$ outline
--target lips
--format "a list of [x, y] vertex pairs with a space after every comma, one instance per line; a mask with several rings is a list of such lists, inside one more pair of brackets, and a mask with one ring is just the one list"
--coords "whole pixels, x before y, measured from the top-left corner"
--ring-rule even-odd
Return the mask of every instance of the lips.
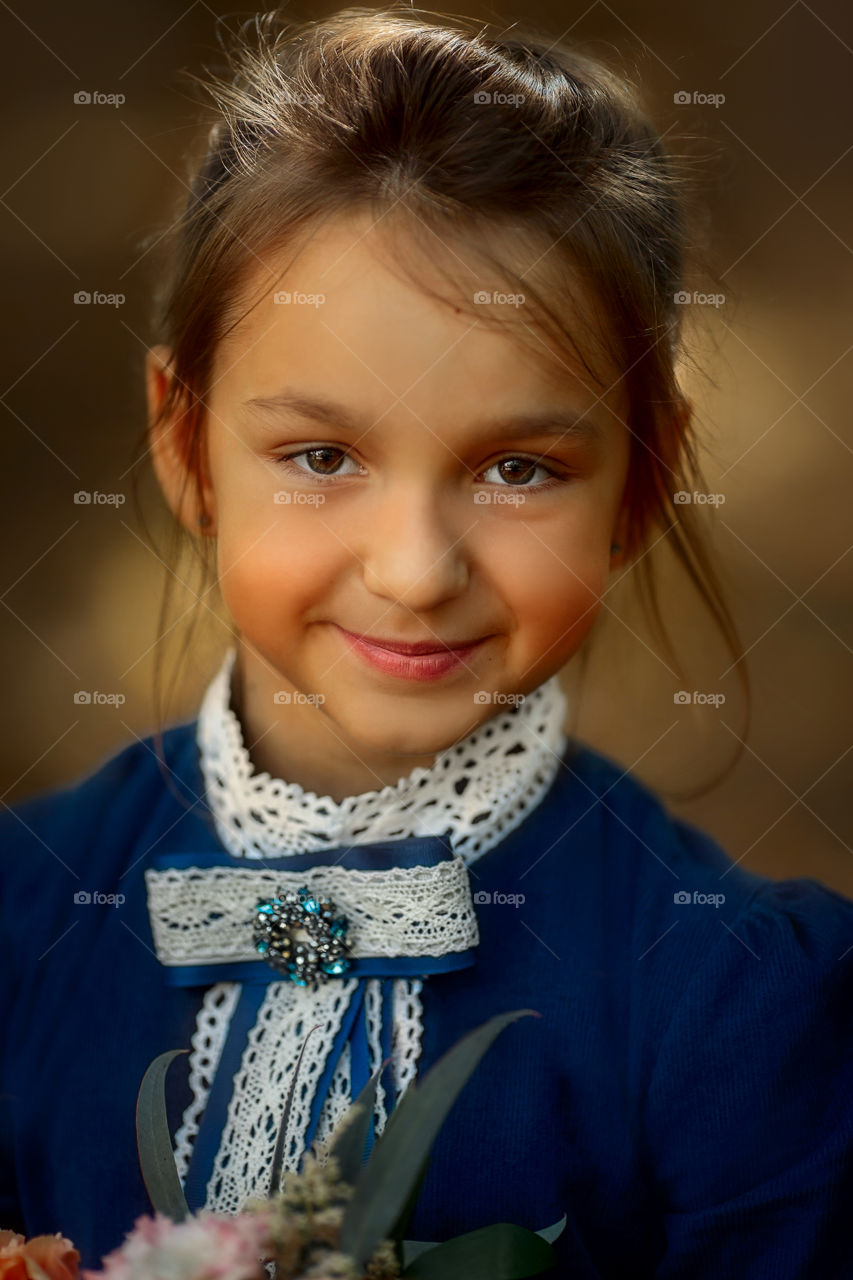
[[358, 635], [338, 626], [342, 637], [361, 663], [384, 677], [407, 681], [425, 682], [438, 681], [471, 670], [467, 665], [490, 637], [464, 645], [437, 649], [435, 640], [414, 642]]
[[407, 642], [375, 637], [364, 634], [354, 633], [342, 627], [340, 629], [353, 638], [370, 645], [396, 653], [411, 656], [462, 651], [471, 648], [488, 637], [479, 637], [469, 640], [446, 642], [434, 639], [416, 642]]

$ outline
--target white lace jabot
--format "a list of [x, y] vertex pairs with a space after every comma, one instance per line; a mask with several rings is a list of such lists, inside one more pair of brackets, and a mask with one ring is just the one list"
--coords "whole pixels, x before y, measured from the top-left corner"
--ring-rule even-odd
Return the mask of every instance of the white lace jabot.
[[413, 836], [446, 835], [468, 864], [499, 842], [537, 805], [556, 775], [567, 741], [564, 728], [568, 700], [555, 674], [518, 704], [498, 713], [457, 744], [438, 754], [431, 767], [418, 767], [395, 784], [337, 801], [255, 770], [243, 738], [241, 724], [231, 705], [231, 676], [238, 649], [230, 648], [205, 694], [198, 717], [197, 738], [206, 793], [220, 839], [232, 855], [259, 858], [316, 851], [323, 848]]
[[[231, 855], [254, 860], [388, 839], [444, 834], [467, 865], [500, 842], [541, 800], [556, 776], [568, 740], [563, 730], [568, 702], [556, 675], [546, 680], [519, 705], [492, 717], [461, 742], [438, 754], [430, 768], [417, 767], [393, 786], [349, 797], [340, 803], [255, 770], [231, 701], [231, 677], [237, 649], [231, 648], [207, 689], [198, 716], [197, 739], [207, 798], [222, 845]], [[296, 1056], [305, 1049], [300, 1075], [309, 1087], [295, 1091], [285, 1168], [292, 1169], [301, 1152], [315, 1089], [358, 981], [343, 980], [314, 994], [285, 981], [269, 983], [235, 1072], [226, 1119], [206, 1193], [205, 1209], [221, 1213], [237, 1212], [250, 1194], [260, 1194], [268, 1181], [274, 1142]], [[185, 1179], [199, 1125], [241, 995], [241, 983], [222, 980], [207, 988], [197, 1013], [189, 1064], [190, 1101], [175, 1137], [174, 1155], [182, 1183]], [[371, 1072], [376, 1072], [383, 1062], [383, 982], [393, 985], [394, 1087], [402, 1094], [417, 1072], [423, 1033], [422, 978], [367, 979], [364, 994]], [[311, 1151], [324, 1162], [333, 1128], [352, 1102], [351, 1055], [348, 1041], [343, 1047], [325, 1099]], [[384, 1087], [378, 1083], [375, 1110], [376, 1130], [382, 1132], [387, 1114]], [[319, 1034], [304, 1042], [304, 1026], [314, 1024]]]

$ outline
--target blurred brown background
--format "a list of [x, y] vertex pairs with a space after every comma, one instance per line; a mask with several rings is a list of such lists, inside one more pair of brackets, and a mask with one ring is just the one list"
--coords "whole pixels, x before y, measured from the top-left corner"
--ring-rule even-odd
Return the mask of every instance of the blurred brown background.
[[[699, 798], [670, 801], [673, 810], [710, 831], [742, 865], [771, 876], [809, 875], [853, 898], [851, 794], [851, 392], [853, 11], [844, 3], [723, 3], [686, 7], [675, 0], [567, 5], [540, 0], [516, 10], [471, 3], [461, 11], [502, 24], [519, 18], [621, 64], [641, 85], [657, 125], [691, 135], [706, 191], [711, 245], [727, 302], [702, 319], [704, 376], [688, 379], [707, 446], [703, 460], [708, 490], [725, 496], [708, 525], [743, 637], [754, 695], [753, 720], [743, 753], [724, 781]], [[144, 419], [143, 370], [152, 284], [151, 258], [140, 242], [175, 210], [186, 174], [184, 156], [196, 135], [196, 107], [176, 70], [218, 63], [214, 17], [229, 14], [229, 25], [253, 12], [203, 3], [21, 4], [0, 9], [4, 63], [3, 249], [6, 335], [2, 347], [5, 569], [0, 617], [6, 679], [1, 792], [6, 804], [79, 777], [155, 725], [151, 688], [158, 605], [167, 572], [146, 540], [134, 500], [134, 481], [160, 544], [166, 525], [148, 466], [131, 467]], [[726, 693], [722, 707], [674, 703], [680, 687], [623, 581], [607, 597], [582, 698], [569, 668], [566, 683], [576, 701], [580, 735], [666, 794], [695, 788], [731, 759], [744, 722], [737, 677], [697, 598], [663, 558], [665, 616], [697, 691]], [[223, 621], [206, 610], [192, 665], [169, 719], [191, 719], [230, 633]], [[123, 694], [123, 706], [74, 704], [78, 689]], [[79, 490], [125, 494], [124, 505], [74, 505]], [[126, 297], [121, 306], [75, 304], [74, 293], [97, 291]], [[74, 103], [80, 92], [125, 95], [121, 106]], [[320, 17], [339, 6], [304, 4], [294, 17]], [[693, 100], [693, 93], [726, 95], [718, 105]], [[178, 625], [166, 646], [173, 657], [183, 631]]]

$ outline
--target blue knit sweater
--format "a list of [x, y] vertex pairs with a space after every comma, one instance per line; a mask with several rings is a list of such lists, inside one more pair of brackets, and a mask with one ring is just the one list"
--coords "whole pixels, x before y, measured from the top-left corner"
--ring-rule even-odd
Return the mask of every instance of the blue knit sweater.
[[[543, 1015], [510, 1023], [483, 1058], [439, 1134], [408, 1238], [433, 1242], [501, 1220], [541, 1230], [567, 1218], [554, 1246], [560, 1260], [554, 1276], [682, 1280], [847, 1280], [853, 1269], [853, 903], [806, 877], [777, 882], [743, 871], [702, 831], [673, 817], [649, 789], [594, 750], [570, 742], [549, 792], [521, 824], [470, 868], [481, 939], [474, 966], [424, 980], [421, 1074], [467, 1031], [499, 1012], [532, 1007]], [[167, 1049], [188, 1048], [204, 989], [167, 986], [154, 950], [143, 873], [157, 853], [222, 851], [206, 806], [193, 721], [167, 731], [168, 785], [148, 739], [121, 752], [79, 784], [33, 798], [0, 818], [0, 1025], [3, 1037], [0, 1089], [0, 1225], [31, 1234], [60, 1231], [76, 1242], [84, 1266], [95, 1267], [150, 1206], [138, 1167], [134, 1112], [140, 1079], [153, 1058]], [[184, 1058], [177, 1059], [166, 1080], [172, 1133], [191, 1098]], [[123, 903], [75, 901], [75, 893], [123, 894]]]

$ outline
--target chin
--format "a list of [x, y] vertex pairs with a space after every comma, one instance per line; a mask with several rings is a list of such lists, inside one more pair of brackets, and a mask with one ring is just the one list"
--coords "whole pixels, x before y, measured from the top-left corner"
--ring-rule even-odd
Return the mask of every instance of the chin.
[[387, 715], [381, 715], [374, 709], [357, 718], [350, 726], [344, 717], [338, 717], [328, 705], [323, 709], [329, 714], [353, 745], [373, 754], [416, 758], [438, 754], [470, 734], [485, 717], [476, 715], [479, 708], [467, 706], [455, 715], [449, 712], [431, 718], [426, 709], [417, 716], [414, 725], [411, 713], [405, 706], [401, 705], [396, 716], [391, 709]]

